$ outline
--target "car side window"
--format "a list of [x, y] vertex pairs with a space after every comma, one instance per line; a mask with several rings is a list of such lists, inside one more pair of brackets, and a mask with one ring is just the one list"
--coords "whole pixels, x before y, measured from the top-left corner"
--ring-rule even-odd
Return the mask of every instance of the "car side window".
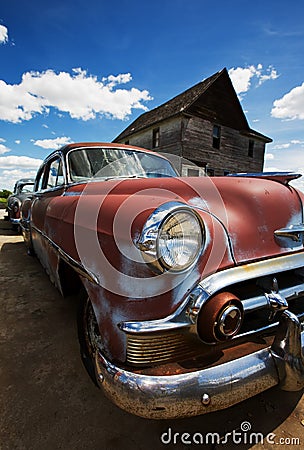
[[39, 191], [38, 192], [42, 190], [43, 183], [45, 170], [45, 165], [42, 170], [41, 169], [36, 178], [35, 187], [35, 191]]
[[44, 184], [44, 188], [46, 189], [50, 189], [64, 184], [64, 178], [63, 174], [61, 158], [59, 157], [54, 160], [51, 161], [48, 167], [48, 172], [46, 178], [46, 183]]

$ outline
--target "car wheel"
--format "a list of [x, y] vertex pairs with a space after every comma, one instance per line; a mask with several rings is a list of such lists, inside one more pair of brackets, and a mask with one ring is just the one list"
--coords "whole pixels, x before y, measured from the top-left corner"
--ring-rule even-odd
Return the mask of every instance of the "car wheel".
[[81, 358], [87, 372], [96, 386], [98, 386], [95, 370], [95, 356], [97, 351], [102, 349], [102, 341], [93, 307], [89, 298], [86, 294], [85, 298], [80, 301], [78, 316], [78, 334], [80, 346]]

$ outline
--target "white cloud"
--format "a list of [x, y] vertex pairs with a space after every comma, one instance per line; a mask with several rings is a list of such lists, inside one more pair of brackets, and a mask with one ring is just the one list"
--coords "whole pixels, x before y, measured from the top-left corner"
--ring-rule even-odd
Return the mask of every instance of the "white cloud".
[[19, 156], [12, 155], [8, 156], [0, 156], [0, 168], [2, 169], [19, 168], [36, 169], [41, 165], [42, 161], [41, 159], [37, 159], [25, 156]]
[[0, 189], [7, 189], [12, 191], [15, 183], [18, 179], [25, 178], [35, 178], [38, 169], [42, 162], [42, 160], [29, 157], [25, 156], [20, 156], [10, 155], [8, 156], [0, 156]]
[[36, 176], [37, 171], [35, 170], [19, 169], [16, 168], [16, 169], [0, 171], [0, 189], [7, 189], [11, 191], [12, 191], [16, 181], [22, 178], [35, 178]]
[[[4, 154], [10, 151], [10, 149], [3, 144], [0, 144], [0, 155]], [[1, 141], [4, 142], [6, 141]]]
[[298, 146], [303, 147], [304, 143], [304, 141], [298, 140], [291, 140], [290, 142], [286, 143], [281, 143], [274, 145], [271, 146], [272, 150], [280, 150], [292, 148], [294, 149], [295, 148], [291, 146]]
[[278, 74], [276, 70], [271, 66], [269, 66], [266, 70], [266, 74], [262, 74], [258, 75], [259, 81], [259, 85], [263, 84], [264, 82], [269, 80], [273, 80], [277, 79], [279, 75]]
[[32, 141], [34, 142], [34, 145], [41, 147], [45, 149], [50, 149], [54, 150], [61, 147], [61, 146], [66, 145], [72, 142], [70, 137], [60, 137], [53, 139], [48, 139]]
[[126, 73], [128, 74], [120, 74], [117, 76], [109, 75], [108, 77], [104, 77], [102, 78], [102, 82], [106, 83], [109, 88], [115, 87], [116, 84], [121, 84], [130, 82], [132, 79], [132, 77], [130, 73]]
[[18, 146], [21, 142], [20, 140], [15, 140], [15, 142]]
[[273, 160], [274, 159], [274, 155], [271, 153], [266, 153], [265, 158], [265, 160]]
[[281, 98], [274, 101], [272, 110], [271, 115], [276, 118], [282, 119], [293, 120], [297, 119], [304, 120], [304, 82], [302, 85], [294, 88], [286, 94]]
[[271, 65], [264, 71], [262, 64], [258, 64], [257, 66], [251, 65], [247, 67], [243, 68], [242, 67], [232, 68], [228, 71], [235, 90], [236, 90], [237, 94], [242, 94], [246, 92], [250, 89], [254, 77], [257, 81], [257, 86], [259, 86], [268, 80], [275, 80], [278, 76], [276, 69]]
[[8, 31], [7, 27], [4, 27], [6, 26], [0, 24], [0, 44], [4, 44], [8, 42]]
[[303, 145], [304, 143], [304, 141], [296, 140], [291, 140], [291, 144], [296, 145]]
[[254, 75], [256, 70], [254, 66], [251, 66], [247, 68], [231, 68], [229, 71], [229, 75], [236, 91], [238, 94], [241, 93], [246, 92], [249, 90], [251, 83], [251, 79]]
[[0, 142], [3, 143], [7, 141], [3, 138], [0, 138]]
[[276, 150], [279, 149], [285, 149], [289, 148], [291, 144], [289, 143], [282, 144], [284, 143], [280, 144], [277, 144], [272, 147], [272, 149]]
[[15, 169], [11, 170], [3, 170], [2, 172], [2, 176], [10, 177], [17, 181], [18, 179], [25, 178], [35, 178], [37, 173], [37, 171], [33, 170], [26, 170], [18, 169]]
[[131, 74], [120, 74], [116, 76], [112, 75], [103, 78], [99, 82], [96, 76], [90, 75], [84, 69], [74, 69], [72, 74], [65, 72], [55, 73], [52, 69], [44, 72], [28, 72], [23, 74], [21, 83], [17, 85], [10, 85], [0, 79], [0, 119], [15, 123], [32, 119], [35, 114], [49, 114], [50, 108], [54, 108], [60, 113], [68, 113], [72, 118], [86, 120], [93, 119], [99, 116], [104, 116], [123, 120], [135, 109], [147, 110], [143, 103], [152, 99], [146, 89], [142, 91], [136, 88], [127, 89], [118, 88], [119, 85], [130, 82], [132, 78]]

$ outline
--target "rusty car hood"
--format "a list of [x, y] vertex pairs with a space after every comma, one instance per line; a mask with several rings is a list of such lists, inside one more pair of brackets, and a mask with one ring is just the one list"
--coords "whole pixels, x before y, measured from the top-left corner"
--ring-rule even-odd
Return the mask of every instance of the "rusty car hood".
[[[209, 208], [225, 225], [228, 232], [236, 263], [240, 263], [304, 249], [302, 240], [297, 241], [290, 239], [280, 239], [274, 234], [277, 230], [289, 228], [303, 223], [303, 206], [298, 192], [290, 186], [281, 182], [267, 179], [239, 178], [213, 178], [213, 183], [218, 190], [225, 206], [225, 211], [211, 201]], [[205, 197], [208, 204], [208, 193]]]
[[[150, 212], [161, 204], [171, 201], [179, 201], [187, 204], [195, 209], [200, 213], [207, 213], [216, 218], [225, 229], [234, 261], [237, 264], [303, 249], [303, 243], [290, 240], [281, 241], [274, 236], [276, 230], [303, 223], [303, 208], [298, 192], [289, 185], [267, 179], [216, 177], [188, 178], [180, 178], [130, 179], [108, 182], [93, 182], [85, 187], [88, 203], [98, 196], [103, 204], [103, 211], [107, 210], [107, 216], [113, 218], [117, 209], [129, 196], [133, 197], [136, 204], [142, 204], [143, 210], [142, 219], [143, 223]], [[66, 194], [76, 196], [84, 190], [83, 185], [69, 187]], [[109, 232], [111, 225], [109, 218]]]

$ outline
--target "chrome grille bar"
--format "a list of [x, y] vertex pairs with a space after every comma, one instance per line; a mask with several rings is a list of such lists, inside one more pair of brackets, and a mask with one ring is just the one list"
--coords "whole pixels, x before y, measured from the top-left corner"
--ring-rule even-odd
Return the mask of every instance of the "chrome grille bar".
[[[242, 300], [243, 305], [245, 313], [252, 312], [256, 310], [269, 307], [268, 300], [265, 295], [257, 296]], [[296, 299], [304, 295], [304, 283], [298, 285], [286, 288], [280, 289], [280, 293], [288, 302]]]
[[127, 363], [134, 365], [147, 365], [160, 362], [170, 362], [193, 356], [198, 353], [198, 340], [183, 333], [165, 333], [167, 334], [138, 335], [128, 335], [127, 344]]

